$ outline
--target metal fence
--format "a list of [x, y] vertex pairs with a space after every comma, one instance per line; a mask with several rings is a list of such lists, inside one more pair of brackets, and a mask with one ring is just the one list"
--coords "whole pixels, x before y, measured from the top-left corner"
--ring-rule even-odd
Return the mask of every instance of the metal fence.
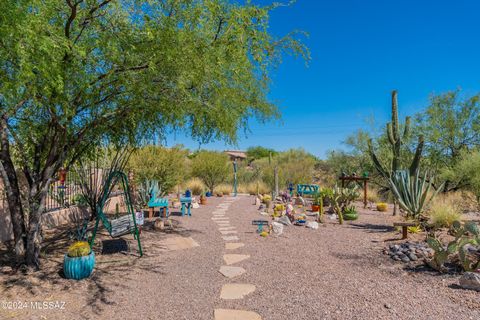
[[52, 183], [50, 186], [46, 200], [45, 212], [57, 210], [75, 205], [78, 198], [81, 194], [81, 188], [80, 181], [73, 175], [69, 175], [69, 176], [63, 185], [59, 180]]

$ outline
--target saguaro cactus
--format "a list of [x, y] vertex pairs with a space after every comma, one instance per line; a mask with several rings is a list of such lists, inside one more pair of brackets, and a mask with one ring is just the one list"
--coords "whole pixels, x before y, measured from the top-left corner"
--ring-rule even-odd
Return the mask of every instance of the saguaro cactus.
[[[394, 172], [400, 169], [400, 161], [402, 141], [406, 140], [410, 133], [410, 117], [406, 116], [403, 134], [400, 134], [400, 125], [398, 119], [398, 112], [397, 91], [392, 91], [392, 121], [387, 124], [387, 133], [390, 144], [391, 144], [393, 156], [390, 169], [388, 168], [381, 163], [375, 153], [370, 139], [369, 144], [369, 151], [376, 168], [383, 177], [390, 178]], [[423, 136], [419, 136], [415, 154], [409, 169], [411, 175], [415, 174], [419, 166], [424, 144], [424, 140]]]
[[[370, 155], [377, 171], [386, 179], [390, 179], [396, 171], [400, 169], [400, 162], [402, 142], [406, 140], [410, 133], [410, 117], [406, 116], [403, 133], [400, 133], [400, 125], [398, 119], [398, 109], [397, 92], [395, 89], [392, 93], [392, 120], [386, 126], [388, 138], [392, 149], [393, 156], [390, 168], [381, 163], [374, 151], [371, 140], [368, 143]], [[418, 139], [418, 142], [413, 160], [409, 168], [410, 175], [414, 175], [417, 171], [419, 166], [424, 144], [424, 138], [421, 134]], [[396, 207], [395, 205], [394, 215], [396, 211]]]

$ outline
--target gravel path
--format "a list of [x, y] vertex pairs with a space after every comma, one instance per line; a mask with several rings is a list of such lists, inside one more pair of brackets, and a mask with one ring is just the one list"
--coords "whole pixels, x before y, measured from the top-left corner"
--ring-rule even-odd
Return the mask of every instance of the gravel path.
[[[236, 201], [232, 202], [227, 213], [230, 226], [221, 226], [212, 219], [212, 212], [228, 198], [208, 198], [208, 205], [192, 211], [192, 217], [173, 217], [177, 226], [175, 232], [143, 231], [142, 236], [145, 254], [143, 258], [122, 254], [98, 255], [98, 265], [92, 278], [78, 282], [71, 282], [60, 277], [58, 271], [61, 267], [61, 254], [46, 256], [43, 274], [27, 277], [0, 275], [0, 301], [65, 301], [65, 310], [10, 310], [0, 309], [0, 319], [109, 319], [113, 318], [132, 319], [213, 319], [213, 309], [238, 309], [256, 312], [265, 320], [330, 319], [480, 319], [480, 293], [456, 289], [457, 277], [437, 275], [431, 271], [412, 270], [382, 254], [382, 249], [393, 241], [384, 242], [399, 235], [391, 231], [392, 216], [361, 209], [360, 219], [342, 226], [330, 221], [316, 230], [293, 226], [285, 227], [282, 236], [259, 237], [250, 221], [265, 218], [257, 213], [251, 197], [242, 196]], [[233, 280], [225, 277], [218, 270], [226, 264], [222, 257], [226, 253], [249, 254], [249, 258], [232, 265], [243, 268], [247, 271]], [[256, 290], [242, 299], [224, 300], [220, 298], [222, 286], [233, 282], [255, 285]], [[175, 236], [190, 237], [201, 246], [169, 252], [161, 244], [163, 240]], [[238, 236], [239, 240], [226, 242], [242, 242], [246, 246], [233, 250], [226, 250], [223, 237]], [[220, 234], [221, 228], [234, 227], [235, 234]], [[131, 240], [133, 253], [137, 249]]]

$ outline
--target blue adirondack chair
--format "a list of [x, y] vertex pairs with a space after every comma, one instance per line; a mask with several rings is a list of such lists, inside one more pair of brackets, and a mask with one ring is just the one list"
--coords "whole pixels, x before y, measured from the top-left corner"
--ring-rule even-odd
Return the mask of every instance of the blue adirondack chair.
[[169, 218], [168, 198], [165, 198], [157, 197], [159, 194], [158, 184], [154, 184], [149, 191], [150, 197], [150, 199], [148, 203], [148, 207], [154, 208], [157, 207], [159, 208], [161, 213], [162, 209], [163, 209], [165, 214], [165, 217]]

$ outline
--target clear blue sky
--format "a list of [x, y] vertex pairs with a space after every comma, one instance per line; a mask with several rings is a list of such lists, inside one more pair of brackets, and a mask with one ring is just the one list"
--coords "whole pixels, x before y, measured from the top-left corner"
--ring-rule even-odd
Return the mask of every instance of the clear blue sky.
[[[474, 0], [324, 0], [299, 0], [291, 6], [278, 8], [271, 15], [271, 33], [280, 36], [296, 28], [308, 32], [310, 36], [305, 42], [311, 50], [312, 60], [307, 68], [302, 60], [285, 58], [283, 64], [272, 73], [273, 81], [270, 96], [280, 106], [282, 113], [282, 122], [260, 125], [251, 121], [251, 133], [246, 137], [242, 133], [238, 146], [228, 146], [221, 142], [212, 143], [201, 147], [221, 150], [229, 148], [245, 149], [249, 146], [260, 145], [282, 150], [294, 147], [302, 147], [323, 159], [327, 150], [343, 148], [342, 142], [349, 134], [360, 128], [370, 128], [365, 120], [373, 115], [378, 125], [383, 125], [390, 115], [390, 91], [396, 88], [399, 92], [400, 116], [416, 113], [427, 105], [429, 95], [459, 88], [466, 94], [473, 94], [480, 91], [480, 27], [478, 20], [480, 1]], [[199, 144], [181, 134], [167, 138], [167, 145], [181, 143], [190, 148], [198, 148]], [[272, 1], [254, 0], [254, 3], [264, 4]]]

